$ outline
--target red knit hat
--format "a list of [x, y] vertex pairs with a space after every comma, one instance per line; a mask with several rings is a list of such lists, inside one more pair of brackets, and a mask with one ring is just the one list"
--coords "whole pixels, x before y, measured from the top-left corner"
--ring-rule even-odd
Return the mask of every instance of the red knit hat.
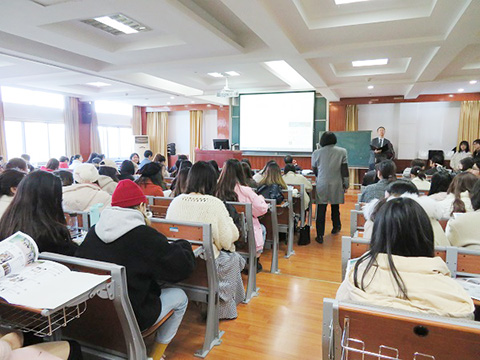
[[120, 180], [112, 196], [112, 200], [111, 205], [125, 208], [129, 207], [133, 207], [141, 204], [142, 203], [149, 203], [141, 188], [135, 183], [128, 179]]

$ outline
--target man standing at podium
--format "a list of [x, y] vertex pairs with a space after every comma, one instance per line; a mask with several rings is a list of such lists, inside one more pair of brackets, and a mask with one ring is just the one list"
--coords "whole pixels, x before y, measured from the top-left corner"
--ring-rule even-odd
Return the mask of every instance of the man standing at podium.
[[378, 137], [372, 139], [370, 144], [371, 152], [369, 162], [369, 170], [373, 170], [375, 168], [375, 164], [387, 159], [394, 159], [395, 155], [392, 143], [384, 137], [385, 133], [385, 128], [381, 125], [377, 130]]

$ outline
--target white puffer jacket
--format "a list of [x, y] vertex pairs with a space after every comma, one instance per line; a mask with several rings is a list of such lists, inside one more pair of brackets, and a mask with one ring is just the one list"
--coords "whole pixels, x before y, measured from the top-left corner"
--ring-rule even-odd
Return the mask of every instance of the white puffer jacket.
[[111, 204], [111, 195], [101, 189], [97, 185], [91, 184], [74, 184], [63, 188], [63, 209], [69, 211], [88, 211], [92, 205], [102, 203], [103, 205], [100, 209], [100, 211]]

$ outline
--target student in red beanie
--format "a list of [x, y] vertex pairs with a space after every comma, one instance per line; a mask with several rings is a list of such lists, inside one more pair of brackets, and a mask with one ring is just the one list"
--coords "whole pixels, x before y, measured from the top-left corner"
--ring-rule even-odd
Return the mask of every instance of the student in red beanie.
[[98, 223], [90, 229], [84, 241], [77, 251], [75, 256], [96, 260], [109, 262], [125, 266], [127, 275], [128, 294], [140, 328], [143, 331], [162, 319], [169, 311], [174, 310], [174, 314], [157, 331], [154, 348], [150, 356], [155, 360], [161, 359], [168, 344], [174, 337], [181, 322], [187, 306], [188, 300], [183, 290], [174, 288], [161, 289], [158, 282], [178, 282], [188, 277], [194, 269], [195, 260], [190, 243], [184, 240], [178, 240], [173, 243], [169, 243], [165, 236], [149, 226], [149, 221], [145, 214], [147, 200], [140, 187], [131, 180], [122, 180], [118, 184], [112, 196], [112, 207], [104, 210]]

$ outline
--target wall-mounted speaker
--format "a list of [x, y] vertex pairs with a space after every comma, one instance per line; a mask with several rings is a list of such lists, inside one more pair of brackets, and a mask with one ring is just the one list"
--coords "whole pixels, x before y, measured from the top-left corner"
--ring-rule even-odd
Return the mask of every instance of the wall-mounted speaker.
[[90, 102], [80, 102], [80, 108], [81, 122], [85, 124], [90, 124], [92, 120], [93, 112], [92, 107], [92, 103]]

